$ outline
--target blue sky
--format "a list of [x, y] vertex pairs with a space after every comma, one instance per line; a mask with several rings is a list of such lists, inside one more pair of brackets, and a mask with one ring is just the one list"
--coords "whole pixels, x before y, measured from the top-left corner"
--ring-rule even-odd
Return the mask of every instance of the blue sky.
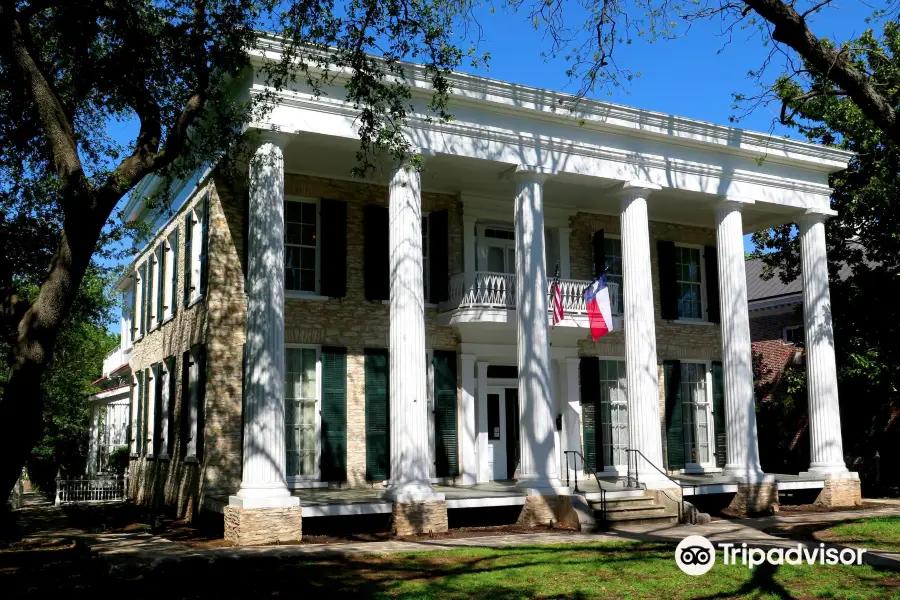
[[[759, 91], [758, 82], [748, 77], [748, 70], [758, 69], [768, 52], [759, 35], [739, 31], [726, 46], [719, 21], [699, 21], [681, 38], [651, 44], [637, 37], [631, 45], [620, 45], [617, 59], [622, 67], [642, 74], [623, 89], [599, 90], [592, 97], [633, 106], [728, 125], [730, 115], [734, 115], [732, 93], [754, 94]], [[548, 41], [532, 28], [525, 15], [499, 10], [494, 13], [482, 9], [477, 15], [483, 27], [483, 36], [478, 51], [491, 53], [490, 67], [474, 69], [467, 66], [460, 70], [516, 83], [569, 92], [577, 92], [577, 83], [570, 83], [565, 74], [566, 65], [561, 61], [545, 62], [539, 54], [550, 47]], [[831, 6], [810, 19], [812, 30], [817, 36], [845, 40], [858, 36], [866, 27], [865, 18], [872, 14], [872, 6], [856, 0], [836, 0]], [[779, 106], [758, 108], [736, 125], [743, 128], [796, 137], [796, 133], [775, 124]], [[132, 140], [138, 130], [134, 122], [114, 124], [112, 134], [121, 141]], [[773, 65], [764, 81], [771, 82], [780, 72]], [[749, 236], [745, 236], [745, 249], [752, 250]], [[797, 7], [803, 9], [802, 0]]]

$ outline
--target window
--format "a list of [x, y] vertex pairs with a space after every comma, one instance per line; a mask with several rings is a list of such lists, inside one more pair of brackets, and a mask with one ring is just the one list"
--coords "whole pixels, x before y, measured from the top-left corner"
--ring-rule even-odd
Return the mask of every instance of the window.
[[158, 284], [159, 278], [159, 262], [156, 251], [150, 253], [147, 262], [146, 315], [147, 324], [146, 329], [148, 332], [154, 329], [158, 323], [159, 315], [158, 311], [159, 293], [159, 288]]
[[162, 277], [165, 283], [163, 287], [162, 298], [162, 318], [164, 322], [169, 319], [175, 314], [175, 294], [177, 289], [178, 233], [177, 229], [171, 233], [163, 244], [164, 266]]
[[319, 241], [318, 222], [318, 208], [316, 200], [290, 200], [285, 202], [285, 290], [318, 294], [318, 245]]
[[501, 440], [500, 409], [500, 395], [495, 393], [487, 395], [487, 414], [488, 436], [489, 440]]
[[174, 396], [176, 378], [174, 377], [175, 361], [174, 357], [169, 357], [157, 366], [158, 370], [155, 415], [156, 415], [155, 428], [156, 433], [155, 440], [154, 453], [163, 458], [169, 457], [171, 451], [170, 444], [172, 440], [171, 400]]
[[204, 270], [206, 243], [206, 201], [199, 201], [188, 214], [185, 225], [187, 238], [185, 246], [186, 279], [185, 298], [189, 305], [202, 297], [205, 292]]
[[703, 303], [703, 296], [701, 252], [700, 248], [675, 246], [676, 266], [676, 276], [678, 299], [678, 315], [680, 319], [704, 320]]
[[783, 329], [783, 344], [802, 344], [804, 340], [804, 327], [800, 324], [795, 326], [788, 326]]
[[622, 252], [621, 239], [616, 237], [604, 236], [603, 242], [604, 247], [606, 274], [606, 278], [608, 282], [618, 284], [618, 295], [615, 304], [611, 308], [614, 314], [619, 315], [623, 314], [624, 292], [623, 283]]
[[137, 269], [135, 274], [134, 311], [134, 328], [135, 334], [134, 339], [136, 340], [142, 337], [145, 330], [145, 326], [144, 317], [145, 313], [144, 306], [144, 300], [146, 287], [145, 282], [145, 264], [141, 264]]
[[143, 453], [150, 457], [155, 456], [156, 414], [158, 387], [157, 388], [159, 365], [155, 364], [145, 370], [145, 386], [144, 403], [145, 409], [143, 417], [144, 429], [145, 433], [144, 438]]
[[483, 240], [484, 248], [482, 255], [485, 265], [479, 265], [479, 269], [495, 273], [515, 274], [515, 236], [514, 231], [500, 228], [485, 228], [483, 232]]
[[141, 427], [142, 420], [143, 388], [143, 372], [137, 372], [133, 378], [132, 386], [131, 419], [130, 453], [133, 457], [139, 455], [141, 447], [141, 439], [143, 434]]
[[709, 463], [711, 459], [710, 446], [710, 406], [708, 389], [708, 366], [704, 363], [691, 363], [681, 362], [681, 388], [684, 431], [684, 450], [685, 462], [700, 465]]
[[286, 349], [285, 360], [285, 378], [286, 475], [298, 479], [318, 479], [318, 418], [319, 414], [317, 409], [319, 393], [318, 358], [318, 349], [314, 347], [293, 347]]
[[424, 298], [426, 302], [430, 299], [430, 272], [429, 249], [429, 219], [427, 214], [423, 214], [421, 219], [422, 227], [422, 243], [423, 265], [423, 274]]
[[629, 446], [628, 431], [626, 380], [626, 366], [624, 360], [600, 360], [600, 389], [601, 419], [603, 447], [603, 466], [624, 466], [628, 464], [626, 450]]
[[132, 284], [122, 292], [122, 303], [121, 308], [122, 312], [121, 325], [120, 340], [123, 350], [127, 350], [131, 348], [134, 335], [134, 302], [135, 286]]
[[205, 374], [205, 346], [199, 345], [194, 347], [183, 355], [184, 362], [182, 387], [183, 391], [182, 416], [185, 434], [185, 441], [182, 446], [183, 450], [187, 458], [199, 458], [201, 447], [202, 426], [200, 422], [201, 412], [204, 400]]

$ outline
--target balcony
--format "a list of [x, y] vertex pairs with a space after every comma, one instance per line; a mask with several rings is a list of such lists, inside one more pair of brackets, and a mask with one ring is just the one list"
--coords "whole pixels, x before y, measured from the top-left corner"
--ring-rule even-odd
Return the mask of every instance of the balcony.
[[[513, 322], [515, 317], [508, 313], [516, 309], [516, 278], [514, 274], [480, 271], [463, 273], [451, 277], [449, 284], [449, 299], [440, 305], [440, 313], [450, 313], [449, 319], [442, 319], [446, 324], [479, 323], [498, 323]], [[592, 282], [586, 280], [560, 279], [560, 287], [565, 317], [556, 327], [585, 327], [587, 322], [587, 312], [583, 296], [585, 288]], [[615, 283], [607, 283], [610, 294], [611, 306], [615, 307], [618, 303], [619, 286]], [[548, 278], [548, 291], [552, 283], [552, 278]], [[551, 311], [552, 307], [548, 302], [548, 306]]]

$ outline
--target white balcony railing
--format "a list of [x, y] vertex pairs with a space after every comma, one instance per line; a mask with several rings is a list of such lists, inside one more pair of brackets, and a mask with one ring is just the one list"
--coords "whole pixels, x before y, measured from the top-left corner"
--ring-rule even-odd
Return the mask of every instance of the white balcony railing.
[[[516, 309], [516, 295], [515, 274], [481, 271], [470, 273], [461, 273], [450, 278], [448, 301], [441, 304], [441, 311], [455, 310], [462, 308], [489, 308]], [[560, 288], [565, 315], [584, 315], [586, 311], [583, 294], [590, 281], [570, 279], [560, 279]], [[608, 283], [611, 305], [614, 310], [618, 303], [619, 286], [615, 283]], [[548, 291], [552, 283], [552, 278], [548, 278]]]

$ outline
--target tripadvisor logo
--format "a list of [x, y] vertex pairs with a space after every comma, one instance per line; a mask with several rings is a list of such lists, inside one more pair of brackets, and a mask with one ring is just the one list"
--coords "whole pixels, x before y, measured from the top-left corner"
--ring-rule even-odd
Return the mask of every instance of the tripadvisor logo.
[[[745, 543], [718, 543], [718, 547], [722, 551], [723, 565], [744, 565], [751, 569], [766, 563], [773, 565], [799, 565], [805, 563], [809, 565], [817, 564], [822, 565], [861, 565], [865, 549], [837, 548], [826, 548], [823, 543], [816, 547], [808, 547], [802, 544], [788, 548], [780, 547], [772, 548], [767, 551], [761, 548], [751, 548]], [[716, 551], [712, 543], [704, 536], [688, 536], [679, 543], [675, 552], [675, 561], [679, 568], [688, 575], [697, 576], [707, 573], [715, 563]]]

